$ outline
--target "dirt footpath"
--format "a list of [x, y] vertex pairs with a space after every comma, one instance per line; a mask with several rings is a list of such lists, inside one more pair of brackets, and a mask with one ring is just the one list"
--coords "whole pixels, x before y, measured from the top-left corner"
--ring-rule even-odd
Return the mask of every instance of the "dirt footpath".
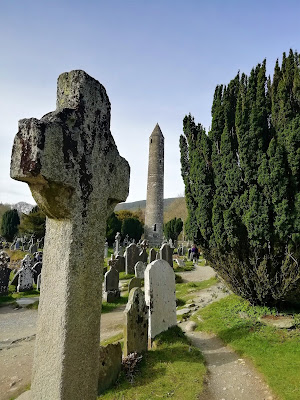
[[236, 353], [227, 346], [224, 346], [223, 342], [215, 336], [204, 332], [195, 332], [191, 333], [186, 333], [193, 345], [199, 348], [203, 354], [205, 358], [208, 371], [207, 383], [204, 392], [198, 400], [271, 400], [275, 399], [267, 385], [260, 375], [249, 361], [239, 357]]
[[[30, 310], [23, 308], [16, 309], [9, 306], [0, 308], [0, 400], [8, 400], [23, 392], [30, 383], [36, 330], [37, 310]], [[102, 341], [121, 332], [123, 328], [123, 316], [125, 305], [116, 310], [102, 315], [101, 320], [100, 336]]]

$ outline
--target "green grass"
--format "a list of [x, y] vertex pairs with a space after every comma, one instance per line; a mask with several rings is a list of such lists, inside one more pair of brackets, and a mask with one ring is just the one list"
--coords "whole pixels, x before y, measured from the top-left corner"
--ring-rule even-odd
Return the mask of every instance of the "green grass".
[[39, 302], [40, 301], [34, 301], [36, 302], [26, 305], [27, 310], [28, 309], [33, 309], [38, 310]]
[[123, 332], [121, 332], [105, 340], [100, 343], [101, 346], [108, 346], [106, 345], [111, 344], [121, 341], [123, 341]]
[[4, 251], [9, 255], [10, 259], [10, 261], [18, 261], [23, 259], [28, 253], [29, 252], [24, 252], [20, 250], [15, 250], [6, 249], [2, 250]]
[[176, 400], [196, 400], [203, 389], [203, 381], [206, 371], [203, 357], [198, 349], [190, 345], [187, 339], [178, 327], [174, 327], [159, 335], [154, 343], [153, 349], [149, 351], [144, 355], [133, 383], [131, 385], [122, 372], [117, 384], [102, 395], [97, 399], [106, 400], [145, 400], [171, 397]]
[[174, 260], [173, 262], [173, 266], [174, 272], [184, 272], [191, 271], [195, 269], [193, 264], [191, 261], [192, 265], [189, 265], [190, 262], [185, 262], [185, 265], [183, 266], [179, 266]]
[[126, 274], [126, 272], [120, 272], [119, 275], [119, 279], [122, 280], [130, 279], [136, 276], [133, 274]]
[[[272, 315], [276, 314], [276, 310], [265, 307], [252, 306], [246, 301], [234, 295], [230, 296], [208, 306], [198, 312], [193, 318], [198, 324], [197, 330], [203, 330], [216, 333], [224, 342], [228, 344], [242, 356], [246, 356], [250, 358], [258, 369], [265, 377], [267, 382], [273, 391], [283, 400], [299, 400], [300, 396], [300, 383], [299, 379], [300, 363], [300, 329], [289, 330], [279, 329], [261, 324], [258, 319], [264, 315]], [[239, 316], [240, 312], [246, 313], [249, 318], [245, 320]], [[199, 323], [197, 316], [200, 315], [204, 322]], [[295, 319], [299, 320], [299, 313]]]
[[178, 283], [176, 285], [176, 297], [181, 298], [186, 298], [192, 297], [191, 295], [195, 292], [204, 289], [208, 288], [218, 282], [217, 278], [211, 278], [211, 279], [199, 282]]
[[127, 304], [128, 298], [128, 294], [127, 294], [123, 296], [111, 303], [108, 303], [105, 301], [102, 302], [102, 309], [101, 313], [106, 313], [110, 312], [119, 307], [122, 305]]
[[31, 290], [26, 292], [20, 292], [18, 293], [14, 291], [16, 287], [11, 285], [9, 288], [9, 294], [6, 296], [0, 296], [0, 305], [3, 304], [5, 304], [15, 302], [15, 300], [20, 298], [27, 297], [36, 297], [40, 295], [40, 292], [35, 290]]

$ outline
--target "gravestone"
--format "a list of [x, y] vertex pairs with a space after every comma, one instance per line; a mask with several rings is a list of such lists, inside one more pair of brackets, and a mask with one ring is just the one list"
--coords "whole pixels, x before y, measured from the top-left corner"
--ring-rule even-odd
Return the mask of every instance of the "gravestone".
[[104, 294], [104, 298], [108, 303], [120, 298], [119, 281], [119, 273], [115, 268], [111, 267], [110, 270], [105, 273], [104, 280], [104, 288], [105, 292]]
[[151, 248], [149, 251], [149, 255], [148, 262], [149, 264], [156, 259], [156, 254], [157, 254], [155, 249]]
[[129, 296], [128, 302], [124, 311], [125, 315], [124, 334], [124, 357], [126, 357], [131, 353], [137, 352], [139, 354], [147, 351], [148, 345], [148, 308], [145, 302], [145, 296], [143, 292], [140, 288], [136, 287], [130, 291]]
[[108, 242], [105, 242], [104, 249], [104, 258], [107, 258], [108, 256]]
[[135, 269], [135, 274], [136, 278], [144, 279], [144, 274], [146, 267], [147, 269], [147, 264], [141, 261], [138, 261], [135, 266], [134, 271]]
[[29, 255], [26, 255], [23, 259], [21, 265], [22, 265], [18, 273], [18, 279], [17, 292], [21, 292], [28, 291], [33, 289], [33, 272], [31, 268], [32, 268], [31, 259]]
[[37, 284], [37, 280], [39, 275], [41, 274], [42, 266], [42, 262], [38, 261], [39, 262], [36, 262], [32, 268], [33, 278], [35, 284]]
[[160, 259], [167, 261], [172, 268], [173, 268], [173, 248], [170, 247], [169, 244], [165, 244], [167, 243], [163, 244], [161, 248], [160, 249]]
[[125, 264], [125, 268], [126, 274], [134, 274], [134, 267], [137, 261], [139, 261], [139, 249], [135, 243], [131, 243], [127, 248], [126, 251]]
[[36, 283], [37, 287], [37, 290], [40, 291], [41, 285], [41, 274], [39, 274], [37, 278], [37, 285]]
[[33, 254], [34, 258], [33, 256], [34, 260], [34, 262], [42, 262], [43, 257], [43, 253], [41, 252], [37, 252]]
[[148, 256], [147, 252], [145, 248], [142, 248], [142, 249], [139, 254], [139, 260], [143, 262], [143, 263], [147, 263]]
[[14, 249], [16, 250], [20, 250], [22, 244], [21, 239], [22, 238], [17, 238], [15, 242], [15, 245]]
[[125, 270], [125, 257], [124, 257], [120, 255], [116, 257], [116, 264], [115, 268], [119, 271], [117, 272], [124, 272]]
[[0, 255], [0, 296], [6, 296], [8, 293], [9, 279], [11, 271], [11, 270], [8, 266], [10, 259], [7, 253], [1, 250]]
[[176, 258], [178, 259], [175, 260], [178, 266], [180, 267], [184, 267], [185, 265], [184, 261], [181, 259]]
[[141, 280], [142, 279], [135, 277], [131, 279], [130, 279], [128, 283], [128, 292], [129, 294], [131, 290], [136, 287], [140, 288], [141, 286]]
[[176, 313], [175, 277], [174, 271], [165, 260], [156, 260], [147, 266], [145, 273], [145, 297], [146, 303], [149, 308], [149, 328], [148, 332], [149, 344], [149, 348], [151, 345], [151, 340], [160, 333], [167, 330], [168, 328], [177, 324]]
[[129, 178], [129, 166], [126, 160], [120, 157], [110, 130], [110, 103], [104, 87], [97, 81], [83, 71], [78, 70], [59, 75], [57, 93], [57, 109], [38, 120], [33, 118], [21, 120], [13, 146], [11, 166], [11, 177], [28, 183], [34, 198], [38, 205], [47, 215], [47, 222], [43, 262], [43, 289], [40, 297], [31, 394], [33, 400], [83, 400], [95, 400], [97, 396], [99, 365], [99, 348], [101, 301], [102, 297], [103, 257], [98, 256], [104, 252], [104, 243], [107, 217], [111, 214], [116, 204], [126, 200], [128, 194]]
[[38, 251], [38, 248], [36, 243], [32, 244], [29, 246], [29, 251], [32, 255], [33, 254]]
[[120, 342], [116, 344], [109, 344], [106, 346], [100, 346], [99, 353], [99, 371], [98, 390], [98, 394], [100, 394], [111, 386], [116, 381], [121, 370], [122, 362], [122, 350]]
[[121, 250], [120, 245], [121, 239], [121, 235], [118, 231], [115, 237], [115, 253], [114, 251], [115, 256], [119, 255]]

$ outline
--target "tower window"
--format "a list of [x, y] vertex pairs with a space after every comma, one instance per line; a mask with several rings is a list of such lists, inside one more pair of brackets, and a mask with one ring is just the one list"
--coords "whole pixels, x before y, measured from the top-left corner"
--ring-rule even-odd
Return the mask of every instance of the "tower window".
[[160, 160], [159, 159], [160, 165], [162, 160], [161, 159]]
[[150, 143], [152, 143], [152, 139], [150, 139]]
[[153, 231], [156, 232], [156, 224], [154, 224]]

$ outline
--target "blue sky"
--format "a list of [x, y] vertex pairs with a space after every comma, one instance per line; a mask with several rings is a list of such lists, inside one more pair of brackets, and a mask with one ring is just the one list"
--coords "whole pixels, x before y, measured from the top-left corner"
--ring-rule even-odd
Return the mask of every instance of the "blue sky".
[[128, 201], [146, 199], [148, 151], [148, 138], [158, 121], [165, 138], [165, 197], [173, 197], [183, 194], [184, 189], [180, 173], [179, 137], [182, 131], [182, 118], [189, 112], [208, 129], [211, 119], [210, 110], [215, 86], [220, 83], [228, 83], [238, 71], [249, 73], [252, 67], [265, 58], [271, 74], [276, 59], [291, 48], [300, 51], [300, 1], [218, 1], [166, 0], [138, 1], [114, 0], [82, 1], [0, 0], [0, 189], [0, 202], [14, 203], [20, 201], [34, 202], [27, 184], [11, 180], [9, 176], [10, 153], [19, 118], [40, 117], [55, 109], [57, 77], [60, 73], [74, 69], [83, 69], [105, 86], [112, 105], [111, 130], [121, 155], [129, 161], [131, 168], [130, 190]]

